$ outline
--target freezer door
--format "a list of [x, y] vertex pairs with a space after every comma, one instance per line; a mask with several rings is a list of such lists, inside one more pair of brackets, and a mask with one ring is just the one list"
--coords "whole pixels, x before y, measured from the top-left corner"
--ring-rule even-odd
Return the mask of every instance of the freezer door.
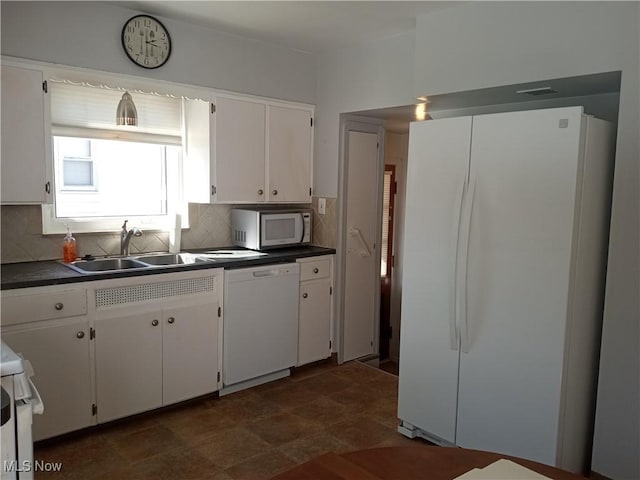
[[455, 277], [458, 238], [462, 197], [468, 174], [468, 163], [471, 135], [471, 116], [411, 124], [410, 132], [405, 224], [401, 340], [400, 345], [399, 418], [418, 428], [428, 435], [451, 443], [455, 442], [459, 349], [459, 341], [456, 324]]
[[462, 341], [467, 344], [468, 353], [461, 353], [460, 368], [457, 444], [463, 447], [493, 451], [523, 457], [553, 465], [556, 459], [572, 242], [582, 111], [578, 107], [474, 116], [471, 155], [470, 182], [476, 186], [472, 202], [467, 273], [467, 317], [461, 328]]

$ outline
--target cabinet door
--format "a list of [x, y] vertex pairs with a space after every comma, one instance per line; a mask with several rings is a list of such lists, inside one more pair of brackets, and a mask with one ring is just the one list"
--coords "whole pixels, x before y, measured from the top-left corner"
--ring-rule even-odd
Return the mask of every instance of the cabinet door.
[[157, 313], [148, 313], [96, 320], [96, 362], [98, 421], [100, 423], [162, 406], [162, 329], [160, 323], [161, 318], [159, 310]]
[[300, 283], [300, 299], [298, 349], [298, 366], [311, 362], [324, 359], [330, 356], [331, 287], [329, 278], [321, 280], [304, 282]]
[[311, 111], [284, 107], [269, 106], [268, 123], [269, 138], [268, 153], [268, 177], [269, 183], [268, 198], [269, 202], [309, 202], [311, 194], [312, 140]]
[[89, 330], [87, 316], [52, 322], [40, 326], [11, 331], [3, 330], [2, 339], [15, 351], [31, 362], [34, 370], [33, 381], [41, 395], [44, 405], [44, 413], [33, 417], [33, 428], [34, 440], [39, 440], [86, 427], [92, 423], [91, 382], [89, 348]]
[[2, 136], [1, 149], [1, 202], [7, 204], [45, 203], [51, 196], [46, 192], [52, 188], [51, 183], [47, 184], [47, 153], [49, 149], [45, 146], [48, 139], [45, 133], [45, 108], [42, 71], [5, 66], [1, 67], [1, 132]]
[[214, 120], [211, 124], [214, 131], [211, 135], [211, 146], [213, 159], [215, 163], [214, 176], [215, 193], [214, 200], [218, 202], [262, 202], [265, 198], [265, 105], [253, 102], [222, 98], [217, 98], [216, 103], [216, 111]]
[[162, 326], [163, 340], [163, 404], [166, 405], [212, 392], [217, 390], [218, 360], [218, 303], [207, 303], [200, 305], [196, 305], [167, 309], [163, 310]]

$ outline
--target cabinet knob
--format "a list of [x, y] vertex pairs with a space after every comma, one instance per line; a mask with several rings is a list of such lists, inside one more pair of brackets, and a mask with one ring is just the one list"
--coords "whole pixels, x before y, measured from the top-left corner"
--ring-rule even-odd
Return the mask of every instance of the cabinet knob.
[[85, 334], [83, 331], [78, 331], [76, 335], [78, 339], [80, 339], [84, 338]]
[[275, 188], [272, 192], [272, 193], [274, 196], [278, 194], [278, 190], [276, 189]]
[[313, 271], [314, 274], [316, 274], [320, 271], [319, 270], [318, 268], [314, 268]]
[[58, 302], [58, 303], [55, 304], [55, 309], [59, 311], [63, 309], [64, 307], [63, 303]]
[[158, 326], [159, 322], [159, 321], [155, 319], [151, 322], [152, 326], [156, 327], [154, 326]]
[[173, 317], [169, 317], [167, 321], [168, 321], [169, 324], [173, 324], [175, 322], [175, 318]]
[[260, 189], [257, 191], [258, 195], [263, 195], [264, 193], [263, 189]]
[[49, 181], [47, 181], [45, 185], [45, 192], [48, 194], [52, 193], [51, 192], [51, 182]]
[[308, 298], [308, 293], [303, 293], [302, 297], [304, 298]]

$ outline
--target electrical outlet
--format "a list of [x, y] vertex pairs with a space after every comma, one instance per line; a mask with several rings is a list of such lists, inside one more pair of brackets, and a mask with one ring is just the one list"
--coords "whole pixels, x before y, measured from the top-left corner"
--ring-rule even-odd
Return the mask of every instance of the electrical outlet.
[[326, 212], [326, 198], [319, 198], [318, 201], [318, 212], [320, 215], [324, 215]]

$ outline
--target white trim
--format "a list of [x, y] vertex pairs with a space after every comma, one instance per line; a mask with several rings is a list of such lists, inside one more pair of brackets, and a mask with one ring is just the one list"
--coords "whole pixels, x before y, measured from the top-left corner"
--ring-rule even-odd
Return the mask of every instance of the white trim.
[[179, 146], [182, 145], [182, 137], [170, 135], [162, 135], [150, 133], [92, 128], [51, 125], [51, 136], [55, 136], [74, 137], [107, 140], [119, 140], [152, 144], [171, 145]]
[[3, 65], [22, 67], [43, 71], [45, 75], [45, 80], [53, 79], [111, 85], [117, 88], [155, 92], [206, 101], [215, 103], [215, 97], [223, 97], [244, 100], [250, 100], [260, 103], [272, 105], [280, 105], [314, 111], [315, 105], [306, 103], [266, 97], [210, 87], [193, 85], [124, 74], [116, 74], [112, 72], [77, 67], [2, 55], [0, 59]]
[[[347, 208], [346, 201], [348, 181], [347, 175], [348, 167], [348, 131], [354, 131], [377, 134], [379, 145], [376, 162], [377, 174], [377, 195], [378, 201], [376, 205], [376, 247], [374, 254], [379, 265], [380, 261], [380, 252], [379, 241], [382, 229], [382, 199], [384, 168], [384, 127], [383, 120], [346, 114], [340, 114], [340, 123], [338, 185], [338, 202], [337, 209], [338, 215], [336, 244], [335, 299], [335, 321], [336, 343], [338, 347], [338, 363], [344, 363], [344, 317], [345, 305], [344, 290], [346, 270], [346, 262]], [[376, 306], [374, 324], [374, 352], [379, 352], [379, 308]], [[374, 301], [377, 306], [380, 301], [380, 290], [379, 286], [375, 289], [376, 294]], [[379, 285], [379, 267], [372, 281]]]

